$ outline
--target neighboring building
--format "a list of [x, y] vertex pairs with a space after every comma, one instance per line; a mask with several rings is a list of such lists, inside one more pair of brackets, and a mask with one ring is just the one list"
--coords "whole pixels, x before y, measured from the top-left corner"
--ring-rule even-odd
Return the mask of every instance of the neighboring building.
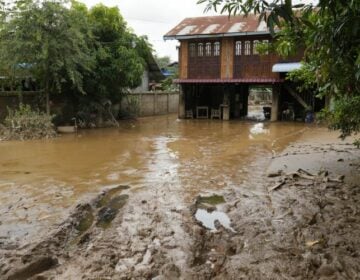
[[151, 90], [153, 89], [151, 88], [156, 88], [156, 85], [164, 79], [165, 79], [165, 76], [160, 69], [154, 58], [152, 54], [149, 54], [146, 67], [142, 76], [142, 80], [141, 85], [131, 91], [134, 93], [138, 93], [147, 92]]
[[180, 84], [179, 118], [191, 117], [204, 118], [219, 117], [225, 120], [246, 116], [249, 92], [249, 85], [267, 85], [272, 87], [272, 107], [271, 120], [278, 120], [284, 107], [283, 106], [287, 99], [293, 102], [299, 103], [303, 107], [310, 107], [314, 105], [312, 100], [295, 92], [284, 78], [286, 73], [301, 66], [299, 62], [303, 55], [301, 49], [296, 56], [284, 59], [273, 53], [261, 55], [257, 52], [256, 47], [259, 43], [270, 43], [273, 39], [265, 22], [259, 22], [258, 17], [253, 15], [247, 17], [239, 16], [232, 17], [222, 16], [187, 18], [164, 36], [165, 40], [176, 39], [180, 41], [179, 56], [179, 78], [176, 82]]

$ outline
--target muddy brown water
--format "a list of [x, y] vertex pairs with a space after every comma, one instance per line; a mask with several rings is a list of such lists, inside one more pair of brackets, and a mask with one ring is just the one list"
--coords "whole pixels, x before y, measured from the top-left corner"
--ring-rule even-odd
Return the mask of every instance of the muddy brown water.
[[130, 192], [138, 192], [145, 188], [166, 188], [171, 192], [171, 185], [181, 186], [185, 201], [190, 203], [199, 194], [205, 194], [236, 186], [252, 186], [257, 184], [257, 174], [262, 172], [268, 165], [272, 155], [279, 153], [306, 132], [319, 129], [315, 127], [297, 123], [266, 123], [231, 121], [227, 122], [204, 120], [177, 120], [176, 115], [171, 115], [121, 122], [119, 129], [85, 130], [73, 135], [63, 135], [57, 139], [49, 140], [21, 142], [0, 142], [0, 238], [25, 243], [33, 237], [43, 235], [66, 217], [70, 208], [78, 202], [108, 187], [122, 185], [132, 186]]

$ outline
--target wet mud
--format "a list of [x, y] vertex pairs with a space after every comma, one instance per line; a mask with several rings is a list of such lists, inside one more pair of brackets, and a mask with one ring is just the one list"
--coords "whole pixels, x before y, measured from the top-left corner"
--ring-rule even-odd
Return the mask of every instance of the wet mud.
[[[360, 189], [359, 184], [360, 152], [351, 145], [351, 139], [343, 142], [325, 128], [291, 124], [248, 123], [238, 122], [178, 121], [171, 117], [158, 117], [124, 125], [120, 130], [111, 130], [83, 136], [69, 142], [77, 148], [86, 147], [77, 157], [88, 155], [86, 159], [71, 158], [80, 164], [65, 176], [57, 171], [57, 165], [47, 165], [40, 174], [29, 165], [7, 154], [1, 163], [6, 173], [1, 182], [2, 217], [0, 227], [0, 279], [269, 279], [359, 279], [360, 271]], [[41, 164], [56, 162], [60, 155], [53, 147], [54, 143], [65, 143], [70, 140], [66, 138], [46, 143]], [[61, 210], [62, 215], [38, 220], [56, 210]], [[89, 154], [89, 147], [102, 149], [102, 153]], [[100, 144], [110, 138], [106, 147]], [[37, 229], [43, 229], [38, 235], [34, 234]], [[44, 187], [37, 191], [39, 185]]]

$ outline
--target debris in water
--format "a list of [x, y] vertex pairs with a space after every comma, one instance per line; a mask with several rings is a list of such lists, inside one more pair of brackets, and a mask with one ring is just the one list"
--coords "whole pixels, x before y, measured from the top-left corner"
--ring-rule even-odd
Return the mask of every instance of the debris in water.
[[322, 241], [320, 240], [316, 240], [314, 241], [310, 241], [306, 242], [306, 246], [311, 247], [315, 245], [320, 243]]
[[269, 129], [265, 129], [263, 123], [257, 123], [259, 124], [255, 124], [250, 130], [251, 134], [255, 135], [264, 134], [269, 134], [270, 132], [270, 130]]
[[283, 186], [286, 182], [284, 181], [282, 181], [278, 183], [273, 187], [269, 189], [269, 192], [274, 191]]
[[276, 177], [278, 177], [282, 175], [283, 171], [281, 170], [279, 170], [275, 172], [271, 172], [267, 174], [267, 177], [271, 178]]
[[235, 232], [235, 230], [230, 226], [231, 222], [228, 216], [224, 213], [219, 211], [215, 211], [209, 212], [203, 209], [198, 209], [195, 214], [195, 218], [200, 222], [201, 222], [203, 226], [213, 231], [216, 231], [215, 223], [216, 219], [221, 225], [227, 229], [232, 230], [230, 231]]

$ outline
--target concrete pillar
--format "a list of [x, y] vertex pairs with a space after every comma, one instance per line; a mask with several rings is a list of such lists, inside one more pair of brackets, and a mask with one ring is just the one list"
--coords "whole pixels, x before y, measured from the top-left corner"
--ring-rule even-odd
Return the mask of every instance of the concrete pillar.
[[249, 86], [247, 83], [245, 86], [244, 84], [243, 91], [244, 89], [243, 93], [244, 97], [243, 102], [243, 108], [244, 108], [243, 112], [243, 116], [246, 117], [248, 115], [248, 111], [249, 95], [250, 94], [249, 90]]
[[279, 107], [280, 89], [280, 85], [278, 85], [274, 84], [272, 88], [272, 104], [271, 117], [271, 121], [277, 121], [278, 119], [279, 111]]
[[141, 118], [143, 113], [142, 107], [143, 105], [142, 99], [143, 97], [142, 93], [140, 93], [138, 98], [139, 102], [138, 101], [139, 106], [138, 110], [137, 114], [138, 113]]
[[223, 108], [223, 120], [224, 120], [228, 121], [230, 118], [230, 104], [229, 93], [227, 92], [224, 93]]
[[185, 117], [185, 90], [183, 85], [180, 85], [179, 100], [178, 117], [180, 119], [184, 119]]

